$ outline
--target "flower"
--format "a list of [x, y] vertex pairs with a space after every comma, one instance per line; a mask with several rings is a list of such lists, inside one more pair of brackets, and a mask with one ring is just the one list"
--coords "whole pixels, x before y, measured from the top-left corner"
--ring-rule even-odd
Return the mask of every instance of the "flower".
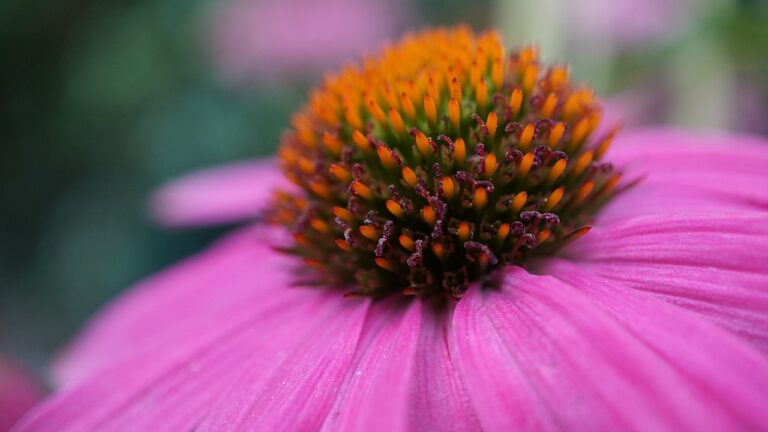
[[575, 35], [584, 39], [599, 42], [606, 37], [610, 37], [614, 43], [632, 47], [646, 45], [651, 42], [668, 39], [679, 34], [695, 11], [694, 5], [682, 0], [665, 1], [661, 0], [637, 1], [626, 2], [621, 5], [615, 2], [603, 0], [578, 0], [574, 2], [564, 2], [562, 5], [570, 14], [568, 23], [574, 27], [572, 30]]
[[[341, 80], [328, 79], [325, 89], [340, 85], [337, 100], [322, 89], [314, 93], [307, 108], [296, 116], [278, 155], [293, 187], [270, 202], [254, 184], [285, 189], [265, 161], [196, 175], [164, 189], [154, 200], [166, 222], [230, 221], [249, 214], [279, 225], [254, 224], [236, 231], [204, 252], [142, 282], [97, 316], [56, 365], [61, 390], [24, 419], [19, 431], [74, 430], [370, 430], [756, 430], [768, 427], [768, 287], [768, 191], [768, 142], [748, 136], [697, 134], [668, 129], [630, 131], [601, 138], [588, 138], [602, 115], [592, 94], [570, 84], [564, 67], [540, 72], [534, 49], [519, 50], [501, 64], [498, 38], [492, 32], [478, 37], [459, 27], [411, 36], [382, 56], [365, 60], [366, 69], [346, 69]], [[402, 79], [424, 88], [391, 103], [361, 97], [376, 89], [387, 101], [387, 85]], [[400, 76], [380, 66], [387, 61], [417, 69]], [[436, 64], [436, 52], [462, 63]], [[400, 121], [392, 109], [384, 113], [379, 103], [404, 110]], [[231, 191], [245, 185], [257, 200]], [[438, 80], [442, 70], [454, 73], [458, 80]], [[400, 56], [423, 58], [426, 70]]]
[[21, 416], [43, 398], [43, 394], [42, 390], [35, 381], [17, 366], [6, 359], [0, 357], [0, 431], [8, 431]]
[[321, 2], [310, 0], [226, 0], [215, 11], [211, 34], [210, 51], [216, 68], [225, 79], [236, 83], [257, 80], [273, 81], [282, 79], [286, 76], [295, 77], [319, 75], [325, 69], [374, 48], [376, 43], [397, 31], [407, 15], [407, 5], [399, 1], [377, 2], [370, 0], [325, 0]]

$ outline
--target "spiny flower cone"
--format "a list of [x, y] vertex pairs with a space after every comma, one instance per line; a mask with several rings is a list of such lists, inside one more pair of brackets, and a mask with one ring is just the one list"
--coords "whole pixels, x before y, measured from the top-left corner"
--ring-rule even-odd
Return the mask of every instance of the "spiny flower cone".
[[431, 30], [405, 37], [357, 66], [350, 66], [330, 77], [312, 93], [308, 104], [292, 118], [292, 129], [284, 135], [279, 154], [285, 175], [306, 193], [302, 195], [279, 193], [270, 220], [287, 226], [294, 232], [295, 246], [285, 250], [303, 257], [313, 281], [333, 285], [355, 282], [350, 294], [377, 296], [398, 291], [408, 295], [430, 296], [439, 293], [461, 298], [471, 281], [479, 280], [502, 265], [522, 263], [531, 256], [549, 254], [588, 231], [591, 215], [614, 194], [619, 177], [610, 164], [600, 161], [617, 129], [594, 139], [603, 112], [590, 88], [571, 84], [566, 66], [542, 67], [535, 47], [506, 52], [496, 32], [475, 35], [464, 26], [451, 29]]

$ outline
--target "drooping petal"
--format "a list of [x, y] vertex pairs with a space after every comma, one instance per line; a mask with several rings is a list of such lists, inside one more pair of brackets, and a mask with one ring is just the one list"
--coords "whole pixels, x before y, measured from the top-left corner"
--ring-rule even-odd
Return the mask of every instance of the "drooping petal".
[[768, 365], [764, 357], [728, 333], [690, 313], [644, 294], [614, 286], [618, 284], [584, 274], [567, 283], [548, 276], [534, 276], [519, 268], [507, 269], [502, 285], [496, 290], [472, 287], [456, 308], [451, 342], [462, 375], [482, 426], [489, 430], [733, 430], [760, 429], [768, 426], [768, 413], [763, 408], [768, 402]]
[[[241, 370], [232, 386], [217, 396], [205, 420], [197, 429], [203, 431], [267, 430], [317, 430], [326, 418], [353, 359], [365, 318], [366, 308], [349, 305], [347, 310], [338, 310], [328, 318], [312, 320], [317, 328], [294, 328], [288, 339], [272, 336], [252, 357], [242, 364]], [[263, 327], [260, 322], [258, 326], [261, 332], [271, 333], [273, 328]], [[309, 310], [310, 315], [326, 315], [322, 310]], [[296, 343], [290, 341], [297, 336]]]
[[[261, 380], [270, 380], [269, 367], [274, 362], [281, 362], [288, 352], [296, 352], [309, 340], [332, 347], [339, 336], [352, 336], [361, 327], [366, 307], [366, 302], [351, 303], [330, 292], [312, 291], [301, 302], [297, 299], [254, 316], [219, 334], [210, 337], [200, 344], [185, 346], [173, 355], [159, 354], [139, 363], [131, 362], [115, 366], [63, 391], [36, 410], [20, 430], [40, 431], [97, 430], [189, 430], [195, 428], [208, 415], [216, 400], [237, 382], [248, 371], [253, 373], [254, 387], [258, 387]], [[239, 399], [232, 398], [232, 409], [241, 408]], [[334, 329], [340, 331], [333, 337], [329, 337]]]
[[270, 205], [273, 191], [276, 187], [291, 189], [291, 185], [282, 174], [273, 159], [263, 159], [230, 164], [195, 172], [164, 186], [151, 197], [150, 210], [155, 220], [164, 225], [174, 227], [195, 226], [237, 222], [258, 216]]
[[671, 129], [640, 129], [619, 134], [605, 159], [623, 171], [625, 180], [641, 179], [639, 183], [610, 202], [599, 214], [599, 221], [615, 220], [644, 214], [673, 213], [683, 211], [768, 210], [768, 154], [765, 150], [768, 145], [768, 141], [762, 138], [746, 135], [719, 133], [700, 133]]
[[768, 352], [768, 246], [768, 212], [743, 210], [738, 212], [698, 213], [644, 216], [610, 224], [597, 225], [588, 235], [571, 245], [565, 253], [581, 267], [634, 289], [651, 292], [657, 297], [697, 312], [751, 341], [764, 351]]
[[59, 385], [67, 385], [110, 365], [146, 355], [161, 354], [201, 339], [214, 330], [220, 330], [224, 324], [240, 316], [252, 314], [254, 304], [266, 308], [273, 304], [285, 301], [285, 295], [292, 295], [295, 290], [286, 289], [291, 283], [290, 272], [295, 264], [284, 255], [273, 252], [270, 244], [281, 244], [284, 240], [281, 231], [263, 227], [249, 227], [234, 232], [207, 250], [153, 276], [140, 283], [101, 311], [75, 341], [67, 349], [56, 364], [55, 373]]
[[[328, 380], [326, 386], [291, 394], [295, 401], [315, 398], [326, 405], [341, 383], [341, 371], [345, 370], [344, 356], [351, 352], [366, 316], [369, 301], [345, 299], [333, 290], [289, 287], [291, 273], [283, 267], [269, 267], [286, 260], [259, 242], [234, 238], [198, 257], [195, 265], [185, 263], [151, 281], [99, 318], [98, 328], [71, 351], [69, 362], [74, 365], [79, 361], [98, 366], [82, 372], [60, 392], [29, 415], [20, 427], [21, 431], [118, 430], [190, 430], [200, 425], [214, 407], [230, 406], [229, 414], [248, 407], [241, 394], [230, 390], [242, 384], [254, 389], [281, 384], [282, 379], [309, 379], [302, 374], [320, 370]], [[183, 286], [190, 287], [189, 296], [200, 298], [185, 304]], [[119, 344], [129, 347], [112, 355], [111, 350]], [[250, 256], [238, 248], [260, 251]], [[142, 320], [147, 322], [146, 333], [141, 334]], [[286, 369], [296, 358], [304, 361]], [[317, 348], [300, 355], [308, 345]], [[198, 289], [193, 283], [201, 283], [207, 290]], [[220, 399], [225, 395], [233, 397], [229, 401]], [[162, 324], [172, 324], [172, 329], [165, 329]], [[288, 373], [281, 378], [277, 373]]]

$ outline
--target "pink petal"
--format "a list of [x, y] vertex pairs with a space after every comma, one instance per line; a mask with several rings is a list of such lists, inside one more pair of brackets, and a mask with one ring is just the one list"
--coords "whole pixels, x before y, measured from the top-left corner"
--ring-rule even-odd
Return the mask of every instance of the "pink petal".
[[635, 289], [651, 292], [657, 297], [692, 310], [751, 341], [768, 353], [768, 244], [768, 212], [743, 210], [739, 212], [697, 213], [670, 215], [653, 215], [595, 227], [588, 235], [574, 243], [566, 252], [579, 266]]
[[282, 231], [257, 227], [238, 230], [199, 255], [190, 258], [142, 282], [100, 312], [76, 341], [69, 347], [56, 366], [56, 375], [60, 384], [73, 383], [108, 366], [146, 355], [161, 354], [200, 340], [214, 330], [221, 330], [225, 323], [253, 314], [252, 304], [267, 306], [285, 301], [285, 296], [275, 294], [295, 295], [294, 290], [284, 288], [290, 285], [290, 272], [283, 272], [296, 264], [286, 256], [272, 252], [270, 245], [283, 242]]
[[417, 431], [470, 431], [481, 430], [480, 424], [458, 370], [448, 343], [453, 309], [439, 311], [429, 304], [424, 304], [423, 309], [423, 316], [416, 356], [416, 362], [411, 381], [411, 407], [409, 429]]
[[[283, 380], [297, 381], [311, 379], [312, 370], [328, 380], [325, 384], [296, 393], [285, 390], [295, 401], [313, 402], [319, 417], [328, 408], [346, 370], [344, 354], [352, 352], [368, 309], [368, 300], [346, 300], [337, 291], [289, 287], [290, 273], [284, 271], [285, 258], [258, 242], [246, 240], [253, 231], [246, 231], [196, 258], [197, 264], [185, 263], [155, 278], [100, 317], [97, 329], [86, 335], [70, 354], [69, 364], [98, 365], [74, 378], [67, 387], [32, 413], [19, 430], [105, 430], [189, 430], [198, 426], [212, 409], [230, 408], [217, 414], [237, 418], [238, 410], [248, 410], [240, 385], [244, 384], [254, 390], [270, 388], [273, 396]], [[292, 360], [300, 358], [303, 351], [305, 361], [290, 367]], [[286, 400], [284, 408], [296, 406]], [[248, 255], [244, 249], [257, 251]]]
[[447, 337], [452, 315], [452, 308], [437, 310], [433, 304], [395, 298], [376, 303], [370, 313], [351, 368], [322, 430], [379, 430], [384, 431], [415, 430], [468, 431], [481, 429], [449, 350]]
[[41, 386], [28, 374], [10, 361], [0, 357], [0, 431], [8, 431], [17, 421], [21, 416], [31, 408], [43, 397], [43, 392]]
[[273, 190], [278, 187], [292, 190], [292, 186], [283, 176], [273, 159], [263, 159], [236, 163], [195, 172], [164, 186], [155, 193], [151, 200], [151, 212], [154, 219], [165, 226], [196, 226], [209, 224], [230, 223], [256, 217], [271, 204]]
[[281, 82], [291, 78], [315, 78], [328, 68], [333, 68], [343, 61], [353, 59], [378, 47], [385, 40], [395, 35], [411, 15], [410, 4], [396, 0], [381, 2], [369, 0], [325, 0], [320, 3], [310, 0], [230, 0], [219, 2], [215, 5], [210, 45], [215, 64], [225, 79], [238, 83], [262, 80]]
[[[296, 352], [308, 341], [317, 338], [317, 343], [333, 346], [337, 338], [349, 335], [362, 325], [367, 302], [351, 302], [340, 297], [337, 293], [311, 290], [303, 300], [296, 299], [262, 313], [254, 313], [252, 318], [209, 338], [203, 343], [187, 346], [172, 356], [162, 353], [134, 362], [118, 365], [60, 393], [35, 411], [20, 430], [169, 430], [189, 430], [195, 428], [210, 411], [217, 399], [253, 368], [258, 372], [269, 368], [272, 362], [280, 362], [287, 352]], [[242, 401], [234, 397], [229, 403], [236, 404]], [[330, 334], [333, 329], [340, 330], [336, 336]], [[267, 379], [270, 373], [266, 373], [258, 379]], [[242, 407], [233, 404], [234, 409]]]
[[[370, 311], [359, 339], [353, 333], [360, 329], [326, 328], [330, 336], [316, 340], [314, 336], [292, 350], [275, 347], [281, 354], [280, 358], [262, 367], [250, 365], [246, 372], [238, 377], [233, 388], [222, 395], [201, 430], [238, 430], [261, 429], [316, 430], [321, 429], [333, 430], [479, 430], [478, 424], [456, 371], [451, 362], [445, 336], [450, 311], [436, 312], [432, 306], [416, 301], [405, 303], [399, 298], [376, 303]], [[339, 346], [329, 344], [335, 333]]]
[[746, 135], [718, 133], [699, 133], [670, 129], [643, 129], [619, 134], [614, 145], [605, 158], [624, 172], [624, 179], [643, 178], [640, 183], [611, 202], [599, 215], [601, 221], [619, 219], [643, 214], [670, 213], [681, 211], [718, 211], [724, 209], [759, 209], [768, 210], [768, 173], [768, 143], [765, 139]]
[[765, 428], [768, 424], [768, 365], [764, 358], [727, 333], [687, 312], [645, 295], [617, 287], [618, 283], [592, 277], [571, 266], [560, 270], [567, 284], [552, 277], [531, 275], [519, 268], [507, 269], [502, 287], [481, 291], [475, 285], [456, 307], [451, 343], [473, 404], [484, 429], [496, 430], [737, 430]]
[[[329, 292], [328, 295], [335, 295], [338, 305], [329, 317], [325, 311], [319, 309], [307, 311], [314, 318], [303, 320], [311, 322], [315, 326], [293, 325], [291, 334], [287, 338], [274, 335], [267, 340], [252, 357], [243, 363], [233, 385], [218, 395], [204, 422], [199, 426], [199, 430], [225, 431], [238, 430], [317, 430], [326, 418], [337, 395], [341, 384], [350, 367], [366, 315], [369, 300], [342, 300], [338, 292]], [[261, 332], [272, 333], [274, 329], [259, 325]]]
[[410, 389], [423, 314], [420, 303], [397, 304], [398, 299], [377, 303], [371, 311], [368, 322], [351, 367], [322, 429], [331, 431], [340, 430], [361, 430], [382, 431], [405, 430], [408, 419]]

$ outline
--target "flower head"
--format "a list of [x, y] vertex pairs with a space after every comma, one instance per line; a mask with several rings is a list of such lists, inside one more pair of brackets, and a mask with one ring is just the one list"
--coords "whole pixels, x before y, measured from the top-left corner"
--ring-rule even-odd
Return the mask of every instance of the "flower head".
[[[200, 254], [145, 280], [97, 316], [56, 365], [60, 391], [22, 420], [19, 431], [140, 430], [648, 430], [762, 430], [768, 428], [768, 200], [768, 145], [763, 138], [644, 129], [619, 134], [606, 156], [630, 179], [642, 177], [643, 181], [603, 203], [617, 176], [601, 162], [608, 140], [590, 139], [599, 110], [591, 94], [568, 85], [563, 68], [542, 69], [529, 49], [502, 56], [494, 34], [475, 37], [462, 28], [416, 35], [326, 82], [297, 117], [280, 150], [281, 163], [295, 189], [287, 189], [265, 162], [228, 167], [182, 179], [155, 197], [163, 220], [193, 223], [263, 215], [290, 228], [257, 223], [237, 231]], [[553, 255], [545, 247], [563, 243], [589, 221], [593, 230]], [[260, 182], [281, 188], [275, 208], [256, 187]], [[337, 290], [314, 288], [336, 282], [363, 296], [345, 296]], [[443, 302], [417, 301], [412, 296], [386, 295], [406, 290]], [[448, 276], [463, 266], [467, 275], [464, 283]], [[317, 266], [321, 271], [296, 273], [296, 264]], [[455, 64], [451, 50], [473, 54]], [[304, 260], [273, 249], [276, 243]]]
[[440, 291], [459, 298], [471, 283], [503, 265], [518, 264], [535, 255], [548, 254], [587, 231], [590, 217], [611, 194], [619, 178], [610, 165], [600, 162], [614, 133], [591, 141], [602, 114], [591, 89], [570, 83], [566, 66], [546, 68], [539, 63], [537, 51], [530, 47], [506, 54], [497, 33], [491, 32], [476, 36], [465, 27], [427, 31], [407, 37], [370, 58], [331, 77], [311, 95], [308, 105], [292, 118], [293, 129], [284, 137], [279, 153], [285, 175], [305, 191], [305, 195], [280, 193], [273, 220], [292, 228], [297, 244], [290, 250], [319, 272], [308, 277], [335, 285], [355, 280], [352, 293], [378, 296], [395, 290], [408, 294], [430, 295]]

